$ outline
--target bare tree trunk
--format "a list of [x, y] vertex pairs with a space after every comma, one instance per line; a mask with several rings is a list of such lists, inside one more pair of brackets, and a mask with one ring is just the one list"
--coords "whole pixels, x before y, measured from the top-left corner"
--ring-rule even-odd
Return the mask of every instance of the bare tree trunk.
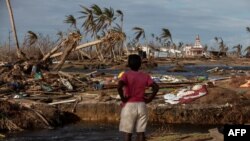
[[[102, 41], [102, 39], [99, 40], [90, 42], [80, 45], [77, 46], [74, 50], [74, 51], [84, 48], [98, 44], [100, 44]], [[58, 57], [59, 56], [63, 55], [63, 52], [60, 52], [56, 53], [50, 56], [50, 58]]]
[[84, 51], [83, 50], [79, 50], [79, 53], [83, 56], [88, 57], [86, 58], [91, 59], [91, 56]]
[[50, 56], [54, 54], [58, 49], [60, 49], [65, 42], [66, 40], [65, 39], [63, 40], [55, 47], [48, 53], [43, 57], [42, 61], [46, 61], [49, 57], [50, 59]]
[[11, 25], [14, 38], [14, 39], [16, 43], [17, 54], [18, 58], [26, 59], [26, 58], [25, 54], [21, 52], [18, 41], [17, 33], [16, 32], [15, 23], [12, 10], [10, 2], [10, 0], [6, 0], [6, 2], [9, 14], [10, 20]]
[[59, 71], [63, 65], [67, 57], [71, 52], [77, 45], [77, 42], [75, 42], [67, 48], [66, 49], [61, 58], [61, 61], [55, 66], [54, 70]]

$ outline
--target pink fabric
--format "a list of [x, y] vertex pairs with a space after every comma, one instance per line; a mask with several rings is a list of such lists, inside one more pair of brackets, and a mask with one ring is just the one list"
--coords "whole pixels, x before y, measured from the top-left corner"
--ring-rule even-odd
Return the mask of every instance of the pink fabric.
[[199, 93], [206, 93], [205, 96], [208, 92], [207, 89], [205, 85], [203, 85], [201, 89], [194, 91], [194, 93], [183, 97], [184, 98], [179, 99], [180, 103], [183, 104], [191, 102], [195, 100], [196, 99], [200, 98], [201, 97], [191, 98], [188, 97], [195, 96], [199, 95]]
[[125, 87], [124, 92], [125, 96], [128, 97], [128, 102], [144, 102], [144, 95], [146, 87], [150, 87], [148, 86], [152, 85], [153, 81], [149, 75], [143, 72], [137, 71], [130, 71], [126, 72], [122, 75], [121, 80], [125, 83]]

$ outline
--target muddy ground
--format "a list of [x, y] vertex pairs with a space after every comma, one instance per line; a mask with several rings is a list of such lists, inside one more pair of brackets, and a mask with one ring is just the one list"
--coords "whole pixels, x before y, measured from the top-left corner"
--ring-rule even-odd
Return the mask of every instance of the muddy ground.
[[26, 129], [38, 129], [47, 128], [49, 129], [69, 123], [72, 123], [80, 120], [79, 119], [78, 117], [72, 114], [67, 112], [63, 112], [57, 109], [56, 107], [41, 103], [31, 104], [30, 100], [29, 102], [21, 100], [17, 101], [12, 100], [10, 101], [0, 101], [0, 131], [20, 131]]

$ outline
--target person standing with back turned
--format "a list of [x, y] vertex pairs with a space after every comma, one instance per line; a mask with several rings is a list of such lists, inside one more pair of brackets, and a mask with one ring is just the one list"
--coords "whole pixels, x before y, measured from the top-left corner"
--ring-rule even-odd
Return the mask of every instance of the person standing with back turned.
[[[132, 134], [134, 130], [136, 131], [137, 135], [136, 139], [138, 140], [136, 141], [145, 141], [145, 132], [147, 124], [148, 118], [146, 103], [147, 103], [151, 102], [156, 95], [159, 89], [158, 85], [151, 79], [150, 75], [143, 72], [139, 71], [141, 64], [141, 59], [139, 55], [129, 55], [128, 60], [128, 66], [131, 70], [128, 71], [123, 74], [119, 82], [118, 83], [118, 92], [120, 96], [122, 103], [121, 117], [120, 121], [119, 130], [124, 133], [124, 141], [131, 141], [132, 139]], [[145, 89], [148, 87], [152, 87], [152, 93], [149, 97], [145, 98]]]

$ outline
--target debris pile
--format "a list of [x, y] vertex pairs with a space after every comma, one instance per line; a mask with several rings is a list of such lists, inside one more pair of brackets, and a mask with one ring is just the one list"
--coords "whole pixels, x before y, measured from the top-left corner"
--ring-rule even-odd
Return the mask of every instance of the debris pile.
[[[66, 95], [66, 97], [72, 97], [74, 92], [83, 92], [87, 89], [89, 85], [87, 80], [83, 80], [84, 78], [78, 78], [74, 76], [64, 72], [58, 71], [60, 72], [51, 72], [43, 66], [41, 64], [33, 63], [26, 61], [27, 62], [12, 64], [6, 64], [0, 67], [0, 73], [1, 71], [0, 78], [0, 98], [15, 98], [28, 97], [32, 98], [37, 97], [57, 97], [62, 94]], [[43, 98], [39, 100], [44, 100]]]

